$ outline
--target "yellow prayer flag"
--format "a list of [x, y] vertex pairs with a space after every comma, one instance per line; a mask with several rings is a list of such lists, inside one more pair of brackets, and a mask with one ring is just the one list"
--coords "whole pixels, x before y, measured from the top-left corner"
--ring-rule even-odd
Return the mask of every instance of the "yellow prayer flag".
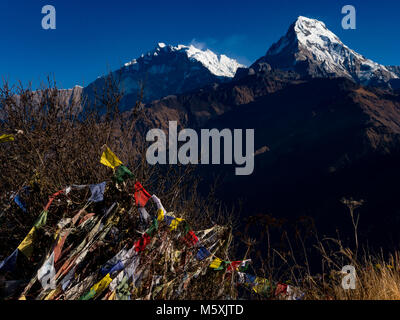
[[253, 287], [253, 291], [256, 293], [260, 294], [265, 291], [269, 289], [269, 283], [268, 279], [257, 277], [256, 276], [255, 282], [254, 280], [255, 286]]
[[33, 248], [32, 243], [33, 245], [33, 239], [36, 231], [36, 227], [33, 227], [25, 238], [18, 247], [18, 250], [22, 252], [25, 256], [29, 258], [33, 252]]
[[26, 295], [22, 295], [18, 300], [27, 300], [25, 296]]
[[158, 216], [157, 220], [160, 222], [164, 220], [165, 216], [164, 211], [161, 207], [158, 211]]
[[210, 265], [210, 268], [214, 269], [218, 269], [221, 266], [222, 260], [218, 258], [215, 258]]
[[94, 291], [97, 297], [97, 295], [98, 295], [106, 289], [112, 281], [112, 280], [109, 273], [107, 275], [91, 288], [90, 291]]
[[180, 218], [176, 218], [171, 222], [170, 229], [172, 231], [176, 230], [180, 222], [184, 221], [185, 220]]
[[122, 163], [114, 153], [107, 147], [106, 146], [106, 150], [103, 152], [100, 163], [113, 169], [121, 165], [122, 165]]
[[7, 134], [2, 134], [4, 135], [0, 135], [0, 143], [10, 142], [15, 140], [13, 135]]

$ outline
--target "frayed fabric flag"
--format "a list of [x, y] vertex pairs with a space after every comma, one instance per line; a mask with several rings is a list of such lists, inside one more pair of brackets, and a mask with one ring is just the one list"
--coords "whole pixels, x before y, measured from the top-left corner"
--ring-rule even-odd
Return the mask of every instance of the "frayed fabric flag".
[[124, 263], [121, 261], [120, 261], [115, 265], [113, 266], [109, 273], [112, 274], [116, 273], [117, 272], [122, 271], [124, 268]]
[[61, 287], [64, 292], [66, 291], [72, 282], [75, 277], [75, 273], [76, 267], [75, 265], [68, 273], [64, 278], [61, 283]]
[[173, 220], [172, 221], [170, 225], [170, 230], [173, 231], [177, 230], [179, 224], [185, 220], [180, 218], [176, 218]]
[[210, 266], [210, 268], [211, 268], [217, 271], [220, 271], [225, 269], [226, 265], [230, 264], [230, 262], [228, 261], [224, 261], [218, 258], [215, 258], [212, 262]]
[[121, 160], [119, 160], [117, 156], [111, 151], [109, 147], [106, 147], [106, 149], [103, 153], [101, 158], [100, 163], [104, 165], [113, 169], [114, 169], [122, 164]]
[[25, 238], [18, 247], [19, 250], [28, 258], [32, 255], [33, 251], [33, 245], [34, 239], [37, 229], [41, 227], [46, 224], [47, 220], [47, 216], [48, 212], [46, 210], [41, 213], [41, 214], [33, 227]]
[[56, 263], [61, 256], [62, 250], [66, 240], [70, 232], [70, 230], [65, 230], [60, 234], [58, 238], [57, 243], [54, 249], [54, 262]]
[[[16, 194], [14, 198], [14, 202], [19, 206], [24, 213], [27, 213], [26, 205], [24, 200], [22, 199], [20, 194]], [[25, 195], [29, 195], [29, 189], [28, 187], [24, 187], [23, 190], [23, 194]]]
[[54, 251], [38, 271], [37, 275], [38, 279], [42, 285], [42, 286], [45, 291], [50, 289], [54, 290], [56, 288], [56, 284], [55, 279], [56, 273], [54, 265]]
[[24, 201], [23, 201], [19, 195], [17, 195], [14, 197], [14, 201], [18, 206], [24, 213], [27, 213], [26, 205]]
[[0, 143], [2, 143], [11, 142], [15, 140], [14, 136], [10, 134], [2, 134], [4, 135], [0, 135]]
[[201, 247], [197, 253], [197, 257], [196, 255], [197, 260], [202, 261], [207, 258], [211, 255], [210, 251], [205, 248], [206, 247]]
[[109, 271], [112, 270], [116, 264], [117, 265], [120, 262], [127, 253], [127, 251], [124, 247], [122, 250], [117, 253], [114, 257], [107, 261], [105, 265], [101, 268], [100, 272], [102, 276], [104, 276], [108, 273], [112, 273]]
[[94, 185], [90, 185], [91, 195], [90, 199], [87, 201], [95, 203], [100, 202], [104, 200], [104, 194], [106, 186], [106, 182], [102, 182], [102, 183]]
[[150, 237], [147, 233], [144, 233], [142, 237], [136, 242], [135, 241], [134, 250], [137, 252], [141, 252], [145, 250], [147, 246], [150, 242], [151, 238]]
[[286, 300], [301, 300], [304, 298], [305, 294], [305, 293], [300, 290], [300, 289], [293, 287], [289, 285], [288, 284], [286, 292], [287, 296]]
[[183, 239], [183, 240], [186, 244], [188, 247], [192, 247], [192, 246], [196, 245], [199, 240], [194, 231], [189, 231]]
[[210, 268], [217, 270], [221, 267], [223, 261], [220, 259], [219, 258], [215, 258], [210, 265]]
[[284, 296], [287, 292], [287, 289], [288, 285], [286, 284], [278, 283], [276, 287], [274, 295], [277, 297], [283, 294]]
[[36, 232], [36, 227], [33, 227], [28, 234], [21, 243], [18, 247], [18, 251], [19, 250], [28, 258], [32, 255], [33, 251], [33, 246], [34, 236]]
[[0, 263], [0, 272], [12, 272], [14, 269], [15, 268], [18, 255], [18, 249], [16, 249], [11, 255], [2, 261]]
[[119, 183], [122, 183], [128, 179], [130, 179], [134, 178], [134, 176], [132, 172], [125, 166], [123, 165], [121, 165], [117, 167], [114, 177], [115, 181]]
[[136, 182], [135, 186], [134, 187], [134, 195], [137, 207], [145, 207], [148, 201], [151, 197], [151, 196], [144, 188], [141, 184], [140, 182]]
[[157, 219], [159, 222], [164, 221], [165, 217], [165, 210], [161, 208], [158, 211], [158, 215]]
[[94, 298], [100, 294], [109, 286], [112, 281], [110, 274], [108, 274], [103, 278], [91, 288], [89, 292], [80, 298], [80, 300], [90, 300], [90, 299]]
[[235, 271], [237, 270], [241, 272], [245, 272], [247, 270], [248, 266], [248, 265], [251, 260], [244, 260], [242, 261], [234, 261], [229, 264], [228, 267], [227, 271], [229, 272], [231, 271]]
[[151, 218], [149, 214], [145, 208], [143, 207], [142, 207], [138, 209], [140, 215], [140, 219], [144, 222], [148, 222]]
[[175, 219], [175, 217], [170, 216], [166, 216], [164, 218], [165, 222], [169, 227]]
[[165, 209], [162, 204], [160, 199], [155, 195], [154, 196], [153, 194], [152, 199], [156, 205], [159, 212], [160, 209], [162, 209], [164, 213], [165, 211]]
[[155, 218], [151, 226], [146, 230], [146, 234], [150, 236], [152, 236], [155, 231], [158, 230], [158, 220], [156, 219]]

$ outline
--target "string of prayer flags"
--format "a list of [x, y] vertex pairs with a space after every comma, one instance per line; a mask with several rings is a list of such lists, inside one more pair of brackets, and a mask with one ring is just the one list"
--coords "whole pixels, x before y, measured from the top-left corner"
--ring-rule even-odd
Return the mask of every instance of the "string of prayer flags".
[[0, 135], [0, 143], [2, 143], [11, 142], [15, 140], [14, 136], [10, 134], [2, 134], [4, 135]]
[[134, 195], [137, 207], [145, 207], [148, 201], [151, 197], [151, 196], [144, 188], [141, 184], [140, 182], [136, 182], [134, 188]]
[[106, 148], [103, 153], [101, 157], [100, 163], [104, 165], [113, 169], [114, 169], [122, 164], [121, 160], [119, 160], [117, 156], [112, 152], [108, 146], [106, 146]]
[[228, 272], [234, 271], [237, 270], [240, 272], [244, 272], [247, 271], [249, 264], [252, 261], [249, 259], [247, 260], [239, 261], [235, 261], [231, 262], [228, 266]]
[[57, 197], [65, 192], [65, 188], [64, 190], [61, 190], [55, 193], [49, 198], [49, 202], [47, 204], [44, 209], [44, 211], [48, 211], [50, 207], [53, 202]]
[[125, 166], [123, 165], [119, 165], [121, 166], [118, 166], [114, 175], [114, 177], [115, 181], [121, 184], [122, 183], [128, 179], [132, 179], [134, 176], [132, 172]]
[[221, 259], [217, 258], [215, 258], [210, 265], [210, 268], [217, 270], [223, 270], [223, 261]]
[[0, 272], [12, 272], [14, 269], [15, 268], [18, 255], [18, 249], [16, 249], [12, 254], [2, 261], [0, 263]]
[[88, 201], [91, 202], [95, 203], [100, 202], [104, 200], [104, 194], [106, 186], [106, 182], [102, 182], [102, 183], [94, 185], [90, 185], [89, 187], [91, 192], [91, 196]]

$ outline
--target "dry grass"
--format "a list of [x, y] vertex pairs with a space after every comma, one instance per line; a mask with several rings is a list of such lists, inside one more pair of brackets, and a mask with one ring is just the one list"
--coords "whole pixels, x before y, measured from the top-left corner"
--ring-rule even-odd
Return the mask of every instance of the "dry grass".
[[[400, 258], [397, 252], [390, 255], [372, 254], [362, 248], [357, 235], [359, 215], [354, 213], [359, 206], [347, 201], [353, 227], [355, 245], [344, 245], [339, 237], [320, 239], [313, 222], [308, 219], [302, 219], [299, 226], [288, 228], [283, 220], [261, 215], [249, 218], [244, 232], [232, 237], [231, 228], [233, 223], [234, 209], [227, 211], [217, 202], [211, 189], [208, 198], [200, 197], [197, 192], [198, 177], [193, 174], [193, 168], [176, 166], [166, 168], [150, 167], [144, 159], [144, 140], [135, 127], [142, 114], [140, 110], [140, 93], [129, 119], [118, 111], [122, 95], [118, 90], [118, 85], [111, 77], [106, 83], [106, 87], [96, 98], [95, 103], [82, 110], [82, 100], [71, 104], [61, 97], [54, 82], [36, 93], [29, 88], [11, 88], [5, 83], [0, 90], [1, 117], [4, 121], [0, 123], [0, 133], [16, 133], [16, 142], [0, 145], [0, 213], [4, 213], [0, 219], [0, 260], [10, 254], [27, 233], [51, 194], [71, 184], [91, 184], [109, 180], [111, 175], [108, 169], [98, 164], [103, 147], [106, 143], [131, 170], [139, 181], [153, 193], [161, 196], [168, 209], [191, 221], [195, 231], [218, 224], [227, 225], [226, 242], [220, 256], [227, 260], [238, 258], [236, 248], [241, 246], [244, 257], [253, 259], [253, 268], [248, 272], [264, 277], [272, 283], [285, 282], [298, 287], [305, 292], [305, 299], [322, 300], [330, 299], [339, 300], [389, 300], [400, 299]], [[234, 278], [229, 278], [223, 273], [209, 273], [200, 281], [193, 281], [190, 288], [183, 297], [187, 299], [212, 299], [245, 297], [253, 299], [275, 299], [272, 285], [267, 296], [256, 295], [249, 290], [238, 289]], [[48, 224], [53, 228], [45, 231], [42, 247], [50, 246], [48, 239], [60, 217], [71, 216], [84, 205], [88, 194], [78, 194], [73, 200], [72, 206], [62, 201], [51, 211]], [[137, 221], [130, 215], [125, 215], [119, 222], [118, 228], [129, 234], [119, 245], [106, 252], [110, 258], [126, 243], [133, 241]], [[132, 209], [129, 198], [135, 181], [125, 183], [123, 190], [107, 189], [106, 197], [119, 199], [122, 209], [137, 215]], [[9, 201], [10, 194], [28, 185], [31, 189], [31, 197], [27, 203], [28, 213], [24, 215], [17, 206]], [[353, 265], [357, 273], [356, 290], [343, 290], [341, 283], [343, 276], [341, 270], [344, 265]], [[19, 276], [29, 279], [42, 259], [42, 252], [33, 260], [37, 262]], [[102, 116], [97, 110], [106, 110]]]

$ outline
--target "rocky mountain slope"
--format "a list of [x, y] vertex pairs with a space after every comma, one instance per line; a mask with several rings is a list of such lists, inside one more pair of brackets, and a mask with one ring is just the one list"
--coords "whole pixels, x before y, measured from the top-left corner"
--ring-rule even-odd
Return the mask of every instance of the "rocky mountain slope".
[[348, 47], [332, 32], [320, 21], [300, 16], [290, 27], [286, 35], [281, 38], [278, 42], [272, 45], [265, 56], [261, 58], [252, 65], [251, 69], [258, 71], [264, 69], [266, 63], [274, 68], [278, 68], [284, 70], [293, 70], [304, 76], [317, 77], [345, 77], [353, 80], [360, 84], [377, 86], [386, 85], [390, 80], [399, 78], [395, 71], [366, 58]]

